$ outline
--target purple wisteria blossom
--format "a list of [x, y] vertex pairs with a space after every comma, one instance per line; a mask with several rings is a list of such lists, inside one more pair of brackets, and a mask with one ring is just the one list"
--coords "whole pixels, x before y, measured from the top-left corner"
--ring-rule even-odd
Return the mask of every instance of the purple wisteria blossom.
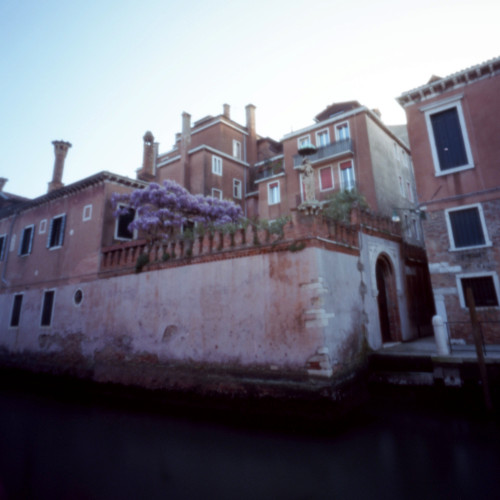
[[216, 226], [228, 223], [238, 222], [242, 216], [242, 211], [240, 207], [231, 201], [217, 199], [200, 195], [194, 195], [172, 180], [165, 180], [162, 187], [156, 183], [151, 183], [146, 189], [138, 189], [128, 194], [113, 194], [112, 201], [115, 217], [126, 213], [131, 208], [135, 210], [136, 217], [128, 226], [129, 231], [138, 230], [147, 234], [151, 242], [167, 240], [175, 228], [179, 228], [186, 223], [194, 223], [205, 226], [212, 225]]

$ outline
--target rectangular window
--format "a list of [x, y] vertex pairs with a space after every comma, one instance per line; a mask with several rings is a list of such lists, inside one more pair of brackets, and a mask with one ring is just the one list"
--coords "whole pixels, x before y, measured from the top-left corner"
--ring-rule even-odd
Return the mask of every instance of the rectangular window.
[[122, 240], [133, 240], [134, 236], [133, 230], [129, 229], [129, 225], [134, 221], [135, 217], [135, 209], [128, 207], [128, 208], [123, 205], [119, 205], [119, 209], [125, 211], [117, 217], [115, 225], [115, 239]]
[[439, 106], [439, 104], [428, 107], [424, 107], [428, 131], [436, 174], [444, 174], [467, 168], [472, 168], [473, 164], [461, 103], [455, 99], [455, 102]]
[[410, 182], [408, 182], [406, 183], [407, 191], [407, 196], [409, 201], [412, 202], [414, 201], [413, 195], [413, 191], [412, 191]]
[[92, 204], [90, 204], [85, 206], [84, 207], [83, 209], [82, 220], [85, 221], [91, 220], [92, 214]]
[[233, 140], [233, 157], [240, 159], [242, 158], [241, 151], [241, 142], [236, 140]]
[[491, 243], [488, 241], [481, 204], [458, 209], [448, 209], [445, 211], [447, 216], [447, 223], [450, 237], [451, 249], [466, 249], [472, 247], [486, 246]]
[[311, 142], [310, 135], [306, 135], [299, 138], [298, 139], [298, 149], [300, 149], [303, 147], [305, 147], [311, 145]]
[[41, 326], [50, 326], [52, 321], [53, 310], [54, 302], [54, 297], [55, 293], [52, 289], [44, 292], [42, 307]]
[[497, 291], [496, 289], [493, 275], [483, 275], [485, 276], [461, 277], [460, 279], [464, 301], [464, 305], [466, 305], [467, 289], [471, 288], [474, 301], [476, 307], [497, 307], [499, 304]]
[[346, 122], [338, 124], [335, 127], [335, 132], [337, 141], [341, 141], [346, 140], [350, 138], [349, 126], [350, 125]]
[[321, 168], [319, 171], [320, 175], [320, 190], [322, 191], [329, 190], [334, 188], [333, 171], [332, 167], [328, 165], [328, 167]]
[[329, 133], [328, 129], [327, 129], [316, 132], [316, 143], [317, 147], [322, 147], [327, 146], [330, 142]]
[[0, 236], [0, 261], [2, 261], [4, 259], [6, 247], [7, 240], [7, 236], [8, 235], [4, 234]]
[[214, 198], [221, 200], [222, 200], [222, 194], [223, 196], [222, 190], [216, 189], [217, 188], [212, 188], [211, 192], [211, 196]]
[[276, 181], [269, 184], [268, 185], [268, 205], [272, 205], [280, 203], [280, 190], [279, 181]]
[[47, 248], [57, 248], [63, 246], [65, 228], [66, 220], [66, 215], [62, 214], [53, 218], [50, 225], [49, 234], [47, 244]]
[[22, 294], [15, 294], [11, 314], [10, 323], [10, 327], [18, 327], [20, 322], [20, 318], [22, 306], [23, 296]]
[[216, 175], [222, 176], [222, 158], [214, 155], [212, 157], [212, 173]]
[[237, 199], [241, 199], [242, 197], [242, 181], [238, 179], [233, 179], [233, 197]]
[[21, 239], [19, 249], [19, 255], [23, 256], [31, 253], [33, 237], [34, 230], [34, 226], [32, 225], [24, 228]]
[[400, 193], [402, 197], [405, 197], [405, 192], [403, 179], [400, 175], [399, 177], [399, 185]]
[[353, 164], [351, 160], [340, 163], [340, 172], [341, 186], [342, 190], [349, 191], [353, 190], [355, 187], [355, 180], [354, 173]]

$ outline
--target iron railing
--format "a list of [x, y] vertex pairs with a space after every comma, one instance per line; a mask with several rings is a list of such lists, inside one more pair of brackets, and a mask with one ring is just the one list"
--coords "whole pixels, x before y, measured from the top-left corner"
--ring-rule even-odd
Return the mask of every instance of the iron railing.
[[[317, 149], [317, 152], [313, 154], [308, 156], [309, 161], [312, 163], [319, 161], [323, 159], [329, 158], [341, 155], [347, 153], [353, 153], [353, 143], [352, 139], [345, 139], [345, 140], [334, 142], [330, 144], [323, 147]], [[293, 158], [294, 163], [294, 167], [300, 166], [303, 160], [303, 156], [296, 154]]]

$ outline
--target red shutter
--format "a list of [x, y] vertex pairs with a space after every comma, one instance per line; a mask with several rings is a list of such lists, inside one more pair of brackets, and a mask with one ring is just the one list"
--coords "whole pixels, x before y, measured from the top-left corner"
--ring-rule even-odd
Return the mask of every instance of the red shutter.
[[319, 170], [320, 171], [321, 181], [321, 188], [322, 190], [331, 189], [333, 186], [332, 172], [330, 167]]
[[349, 161], [347, 161], [340, 163], [340, 168], [341, 170], [345, 170], [350, 168], [352, 167], [352, 163], [349, 159]]

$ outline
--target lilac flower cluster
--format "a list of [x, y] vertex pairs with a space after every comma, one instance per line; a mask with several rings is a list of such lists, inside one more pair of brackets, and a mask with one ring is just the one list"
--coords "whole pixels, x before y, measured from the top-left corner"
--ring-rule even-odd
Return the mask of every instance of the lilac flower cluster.
[[172, 180], [165, 180], [162, 187], [156, 183], [151, 183], [146, 189], [138, 189], [129, 194], [113, 194], [112, 201], [115, 217], [126, 213], [131, 208], [135, 210], [136, 214], [135, 220], [128, 225], [129, 230], [139, 230], [148, 234], [151, 240], [155, 241], [167, 239], [173, 228], [178, 228], [190, 221], [206, 226], [211, 225], [216, 226], [239, 221], [243, 215], [240, 207], [231, 201], [217, 199], [200, 195], [194, 195]]

